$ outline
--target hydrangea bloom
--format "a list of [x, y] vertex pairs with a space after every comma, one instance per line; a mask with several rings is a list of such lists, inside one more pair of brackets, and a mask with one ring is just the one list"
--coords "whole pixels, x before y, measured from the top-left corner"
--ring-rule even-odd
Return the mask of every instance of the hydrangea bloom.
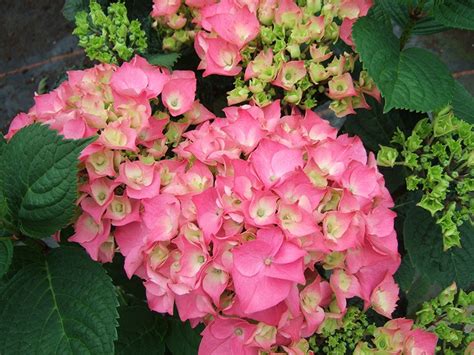
[[[121, 66], [102, 65], [83, 71], [70, 72], [68, 81], [49, 94], [37, 96], [30, 112], [16, 117], [7, 137], [31, 122], [44, 122], [68, 138], [79, 138], [97, 135], [98, 139], [82, 153], [81, 194], [78, 203], [82, 211], [71, 240], [82, 244], [94, 260], [108, 262], [117, 250], [125, 256], [125, 269], [128, 276], [137, 275], [143, 279], [150, 309], [172, 315], [175, 305], [182, 320], [190, 320], [191, 324], [206, 323], [199, 354], [244, 353], [284, 351], [290, 354], [304, 354], [305, 339], [325, 326], [327, 321], [336, 322], [344, 316], [349, 298], [358, 297], [380, 314], [391, 317], [399, 292], [392, 276], [400, 263], [394, 226], [393, 203], [372, 154], [367, 154], [359, 138], [342, 135], [311, 111], [301, 112], [296, 109], [282, 118], [279, 100], [263, 108], [253, 105], [225, 108], [225, 118], [216, 118], [193, 98], [196, 84], [193, 73], [178, 71], [170, 72], [150, 65], [143, 58], [137, 57]], [[413, 333], [409, 344], [421, 344], [417, 333]]]
[[193, 72], [176, 71], [172, 72], [151, 65], [139, 56], [121, 66], [102, 64], [86, 70], [68, 72], [68, 79], [51, 93], [35, 96], [35, 104], [27, 114], [23, 113], [15, 117], [6, 136], [8, 138], [24, 126], [36, 122], [47, 124], [67, 138], [77, 139], [97, 135], [98, 139], [84, 150], [81, 156], [80, 191], [79, 205], [82, 213], [75, 225], [75, 233], [71, 240], [81, 243], [95, 260], [110, 261], [115, 251], [114, 234], [121, 228], [133, 222], [142, 220], [143, 201], [159, 196], [163, 168], [158, 161], [165, 156], [169, 144], [175, 143], [190, 124], [197, 124], [213, 116], [195, 100], [196, 81]]
[[280, 104], [276, 102], [263, 109], [256, 106], [229, 107], [225, 109], [225, 117], [204, 122], [195, 129], [182, 134], [186, 138], [174, 149], [175, 157], [161, 162], [160, 194], [144, 198], [140, 218], [117, 228], [114, 235], [121, 252], [125, 255], [125, 269], [129, 276], [135, 274], [144, 279], [149, 305], [155, 311], [172, 313], [175, 304], [182, 320], [190, 320], [192, 324], [203, 322], [207, 325], [200, 350], [200, 354], [222, 354], [226, 352], [257, 354], [258, 350], [273, 351], [279, 347], [295, 352], [302, 340], [323, 327], [326, 319], [340, 319], [346, 310], [347, 298], [358, 297], [381, 314], [391, 316], [399, 293], [392, 277], [400, 262], [393, 222], [395, 215], [390, 209], [394, 205], [371, 153], [368, 156], [359, 138], [340, 135], [326, 122], [310, 111], [303, 114], [295, 110], [291, 115], [281, 117]]
[[332, 99], [331, 108], [339, 116], [355, 113], [355, 108], [369, 108], [364, 94], [379, 98], [379, 93], [365, 71], [355, 75], [354, 68], [357, 57], [353, 51], [354, 44], [351, 37], [352, 25], [358, 17], [365, 16], [372, 5], [372, 0], [330, 0], [297, 2], [293, 0], [240, 1], [236, 0], [208, 1], [167, 1], [155, 0], [152, 15], [160, 25], [160, 31], [164, 33], [163, 46], [165, 50], [176, 51], [183, 45], [194, 41], [194, 47], [201, 60], [198, 69], [204, 69], [204, 76], [213, 75], [236, 76], [235, 88], [227, 94], [229, 105], [250, 101], [261, 107], [268, 105], [276, 98], [282, 98], [284, 103], [310, 109], [326, 98]]

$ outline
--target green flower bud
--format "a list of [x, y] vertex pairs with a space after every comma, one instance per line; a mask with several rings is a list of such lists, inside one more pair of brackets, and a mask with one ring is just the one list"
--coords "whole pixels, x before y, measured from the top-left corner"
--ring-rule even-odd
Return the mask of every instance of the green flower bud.
[[308, 69], [309, 74], [312, 81], [316, 84], [327, 79], [329, 79], [328, 78], [330, 74], [328, 73], [323, 65], [314, 63], [311, 63]]
[[425, 139], [426, 138], [431, 134], [433, 130], [431, 122], [430, 122], [429, 118], [425, 118], [417, 122], [416, 126], [414, 127], [413, 132], [417, 134], [421, 139]]
[[413, 152], [417, 150], [421, 147], [422, 139], [415, 133], [411, 133], [413, 134], [409, 137], [408, 138], [406, 142], [406, 145], [409, 151]]
[[424, 325], [426, 325], [432, 323], [436, 318], [435, 313], [432, 307], [428, 306], [429, 307], [425, 307], [421, 310], [416, 313], [417, 317], [417, 324]]
[[448, 304], [453, 303], [454, 299], [455, 296], [457, 292], [457, 288], [456, 283], [452, 283], [451, 285], [442, 291], [438, 297], [441, 306], [444, 306]]
[[255, 102], [257, 106], [263, 107], [271, 103], [271, 97], [269, 97], [265, 92], [261, 92], [253, 95], [253, 99]]
[[331, 41], [336, 42], [339, 38], [339, 26], [334, 22], [333, 22], [326, 26], [324, 34], [324, 38]]
[[266, 85], [267, 84], [256, 78], [252, 78], [249, 83], [249, 89], [252, 93], [256, 94], [261, 92], [264, 91]]
[[390, 349], [390, 343], [391, 343], [390, 339], [388, 335], [384, 333], [379, 333], [374, 339], [374, 344], [378, 350], [386, 350]]
[[165, 37], [164, 39], [163, 37], [162, 46], [163, 50], [168, 51], [174, 52], [178, 50], [179, 47], [177, 41], [172, 37]]
[[380, 146], [380, 150], [377, 154], [377, 164], [380, 166], [389, 167], [393, 167], [398, 157], [398, 151], [395, 149], [390, 147], [384, 146]]
[[429, 195], [424, 195], [420, 202], [416, 205], [420, 207], [421, 207], [430, 212], [432, 216], [434, 216], [436, 212], [440, 211], [444, 208], [444, 204], [436, 198], [435, 198], [428, 194]]
[[296, 43], [292, 44], [287, 45], [286, 49], [290, 55], [292, 59], [299, 59], [301, 56], [300, 45]]
[[295, 104], [293, 105], [299, 104], [300, 100], [301, 102], [303, 92], [302, 92], [301, 88], [297, 88], [286, 92], [284, 98], [285, 101], [291, 104]]
[[456, 128], [453, 122], [454, 115], [451, 110], [449, 110], [446, 108], [434, 116], [433, 125], [434, 137], [439, 137], [447, 134], [451, 132]]
[[262, 26], [260, 29], [260, 37], [263, 43], [269, 45], [272, 43], [276, 40], [276, 36], [272, 28], [270, 27]]
[[262, 70], [258, 76], [259, 79], [267, 83], [272, 81], [275, 79], [277, 72], [277, 70], [275, 66], [267, 66]]
[[309, 15], [313, 15], [321, 11], [322, 5], [322, 1], [320, 0], [307, 0], [306, 2], [306, 6], [304, 9], [305, 13]]
[[423, 180], [417, 176], [415, 175], [411, 175], [407, 177], [406, 178], [407, 191], [413, 191], [417, 189], [419, 184], [421, 184]]
[[234, 89], [228, 92], [227, 93], [227, 97], [228, 105], [234, 105], [248, 100], [248, 97], [250, 93], [249, 89], [246, 87], [235, 87]]

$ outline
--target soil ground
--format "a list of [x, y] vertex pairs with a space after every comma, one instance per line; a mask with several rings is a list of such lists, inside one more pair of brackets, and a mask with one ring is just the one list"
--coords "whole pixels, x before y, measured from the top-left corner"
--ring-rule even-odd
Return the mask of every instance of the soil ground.
[[[63, 0], [0, 0], [0, 130], [4, 131], [12, 118], [18, 113], [29, 109], [33, 103], [33, 96], [42, 81], [46, 83], [46, 90], [55, 86], [57, 82], [63, 78], [66, 71], [83, 67], [85, 63], [85, 57], [83, 51], [77, 47], [77, 41], [71, 33], [74, 27], [61, 15]], [[446, 62], [456, 78], [462, 82], [470, 92], [474, 94], [474, 32], [458, 31], [449, 31], [444, 33], [416, 38], [417, 45], [421, 45], [437, 53]]]

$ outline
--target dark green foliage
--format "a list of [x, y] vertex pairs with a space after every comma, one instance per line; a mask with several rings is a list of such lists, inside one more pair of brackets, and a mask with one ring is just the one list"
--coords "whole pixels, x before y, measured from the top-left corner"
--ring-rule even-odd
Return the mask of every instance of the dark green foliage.
[[5, 354], [113, 354], [116, 335], [117, 303], [115, 290], [110, 279], [100, 265], [93, 261], [79, 248], [63, 247], [53, 251], [24, 267], [9, 280], [0, 295], [0, 353]]

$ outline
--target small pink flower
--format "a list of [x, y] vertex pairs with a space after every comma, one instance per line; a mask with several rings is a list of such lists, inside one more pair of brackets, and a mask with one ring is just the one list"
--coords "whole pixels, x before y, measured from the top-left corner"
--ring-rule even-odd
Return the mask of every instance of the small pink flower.
[[241, 56], [237, 46], [222, 39], [218, 38], [207, 38], [206, 41], [207, 50], [203, 76], [207, 76], [214, 74], [229, 76], [235, 76], [243, 69], [238, 65], [241, 60]]
[[253, 196], [248, 205], [248, 210], [246, 210], [246, 222], [257, 226], [261, 226], [270, 225], [276, 223], [276, 213], [278, 196], [277, 196], [270, 192], [256, 192]]
[[395, 309], [398, 298], [399, 288], [390, 274], [387, 274], [383, 281], [376, 287], [372, 293], [371, 298], [371, 304], [375, 311], [391, 319], [391, 315]]
[[8, 140], [18, 131], [24, 127], [30, 125], [35, 122], [34, 121], [33, 117], [29, 115], [24, 113], [17, 114], [10, 124], [8, 131], [8, 133], [4, 137]]
[[217, 233], [221, 227], [223, 222], [222, 218], [223, 212], [222, 206], [220, 205], [218, 191], [214, 188], [209, 188], [200, 194], [193, 197], [192, 199], [196, 207], [197, 220], [205, 235], [208, 239], [212, 235]]
[[199, 348], [199, 355], [216, 355], [227, 354], [258, 355], [258, 347], [250, 347], [246, 345], [256, 330], [256, 326], [237, 318], [229, 318], [217, 317], [208, 325], [202, 333], [203, 338], [202, 339]]
[[148, 303], [150, 309], [157, 312], [164, 313], [173, 314], [173, 307], [175, 299], [174, 293], [168, 288], [168, 279], [165, 277], [159, 275], [155, 275], [154, 278], [149, 280], [144, 283], [146, 290], [146, 295]]
[[276, 305], [287, 297], [292, 287], [297, 283], [304, 283], [303, 266], [303, 257], [306, 253], [295, 245], [289, 242], [284, 241], [282, 233], [277, 228], [259, 230], [256, 240], [247, 242], [233, 249], [234, 263], [232, 274], [235, 290], [245, 313], [252, 313], [266, 309]]
[[172, 116], [177, 116], [182, 114], [191, 109], [195, 98], [196, 86], [196, 79], [194, 73], [190, 71], [174, 71], [171, 76], [170, 80], [163, 86], [162, 99], [163, 103]]
[[[438, 338], [434, 333], [430, 332], [420, 329], [414, 329], [409, 332], [404, 345], [403, 353], [411, 354], [416, 355], [428, 355], [435, 354], [436, 347]], [[465, 353], [468, 354], [468, 352]]]
[[142, 218], [145, 225], [150, 230], [148, 239], [151, 241], [166, 241], [171, 239], [176, 236], [179, 227], [180, 203], [178, 199], [172, 195], [166, 194], [161, 194], [152, 198], [144, 199], [142, 203], [144, 209], [142, 214]]
[[148, 99], [158, 96], [161, 92], [164, 86], [169, 79], [169, 75], [163, 73], [161, 69], [151, 65], [143, 58], [139, 56], [135, 56], [130, 62], [126, 62], [113, 73], [110, 83], [113, 90], [120, 95], [135, 97], [143, 95]]
[[256, 173], [264, 184], [268, 188], [274, 185], [287, 174], [294, 171], [299, 168], [303, 167], [304, 162], [303, 161], [301, 151], [289, 148], [283, 145], [267, 139], [263, 139], [255, 151], [250, 156], [249, 160], [253, 167]]
[[136, 131], [129, 126], [129, 122], [126, 120], [122, 121], [117, 121], [112, 123], [105, 128], [102, 132], [99, 138], [98, 142], [102, 143], [106, 147], [112, 149], [123, 149], [133, 151], [137, 151], [136, 143], [136, 139], [137, 135]]
[[139, 201], [130, 200], [127, 196], [117, 196], [116, 194], [113, 198], [107, 208], [107, 210], [104, 216], [106, 218], [110, 218], [112, 225], [119, 226], [125, 225], [136, 221], [140, 220], [139, 211]]
[[248, 64], [245, 71], [244, 78], [246, 81], [259, 76], [267, 68], [272, 66], [273, 60], [273, 52], [271, 48], [261, 51], [255, 58], [255, 59]]
[[85, 165], [90, 179], [92, 180], [101, 177], [108, 176], [112, 177], [116, 175], [113, 159], [114, 159], [114, 152], [110, 150], [104, 148], [101, 144], [97, 144], [93, 143], [84, 149], [81, 155], [81, 160], [85, 160]]
[[181, 0], [154, 0], [153, 3], [153, 9], [151, 13], [152, 18], [153, 17], [168, 16], [177, 13], [178, 10], [182, 2]]
[[127, 186], [127, 195], [130, 197], [135, 199], [152, 198], [158, 195], [160, 187], [160, 177], [154, 164], [145, 164], [139, 161], [126, 161], [121, 164], [119, 170], [120, 174], [116, 181], [123, 183]]
[[351, 19], [346, 17], [342, 22], [340, 29], [340, 36], [341, 40], [347, 44], [347, 45], [352, 46], [354, 45], [352, 37], [352, 27], [355, 22], [355, 19]]
[[217, 33], [217, 35], [226, 41], [235, 45], [240, 49], [249, 42], [253, 40], [259, 34], [259, 23], [256, 16], [248, 10], [247, 6], [245, 6], [236, 10], [235, 13], [221, 13], [207, 18], [208, 23], [211, 25], [213, 31]]
[[328, 83], [329, 87], [329, 91], [328, 95], [330, 98], [339, 100], [348, 97], [356, 96], [357, 94], [354, 87], [351, 75], [348, 73], [346, 73], [341, 75], [333, 77]]
[[277, 77], [272, 83], [273, 85], [278, 86], [286, 90], [291, 90], [297, 82], [304, 78], [306, 74], [306, 70], [305, 66], [304, 61], [290, 61], [284, 63], [281, 67], [278, 73]]

